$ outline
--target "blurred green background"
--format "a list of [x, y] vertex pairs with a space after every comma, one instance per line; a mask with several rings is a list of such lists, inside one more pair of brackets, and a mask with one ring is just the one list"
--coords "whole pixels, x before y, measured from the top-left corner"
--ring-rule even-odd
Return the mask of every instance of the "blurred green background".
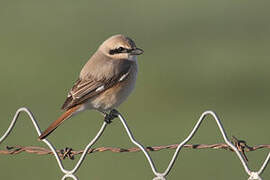
[[[111, 35], [122, 33], [134, 39], [138, 47], [144, 48], [145, 52], [139, 59], [139, 75], [135, 91], [119, 109], [126, 118], [137, 140], [146, 146], [163, 145], [178, 143], [186, 137], [203, 111], [210, 109], [216, 111], [220, 117], [229, 137], [233, 135], [247, 141], [249, 145], [269, 144], [270, 65], [270, 1], [241, 0], [237, 1], [192, 0], [172, 1], [142, 0], [130, 1], [116, 0], [112, 1], [60, 0], [56, 1], [26, 0], [0, 0], [0, 81], [1, 113], [0, 134], [6, 130], [17, 108], [25, 105], [33, 112], [42, 130], [61, 114], [60, 108], [68, 92], [84, 64], [102, 42]], [[222, 150], [197, 150], [183, 149], [167, 180], [184, 179], [247, 179], [248, 177], [235, 154]], [[88, 155], [84, 163], [76, 174], [81, 180], [90, 179], [100, 180], [109, 179], [139, 179], [148, 180], [154, 177], [149, 165], [142, 153], [119, 153], [105, 152]], [[0, 155], [0, 179], [61, 179], [62, 175], [54, 157], [22, 153], [16, 156]], [[82, 149], [97, 132], [102, 123], [102, 118], [98, 112], [87, 111], [67, 121], [48, 138], [58, 149], [70, 147], [76, 150]], [[42, 142], [37, 142], [37, 134], [27, 116], [23, 114], [12, 133], [0, 147], [4, 149], [6, 145], [45, 146]], [[133, 147], [119, 121], [115, 120], [106, 130], [103, 136], [95, 146]], [[217, 143], [223, 141], [215, 123], [212, 118], [207, 118], [191, 143]], [[151, 153], [159, 171], [166, 168], [175, 150], [164, 150]], [[259, 150], [248, 154], [250, 167], [257, 170], [270, 150]], [[76, 156], [76, 161], [64, 160], [65, 168], [72, 168], [80, 156]], [[262, 177], [266, 179], [270, 178], [270, 170], [268, 166]]]

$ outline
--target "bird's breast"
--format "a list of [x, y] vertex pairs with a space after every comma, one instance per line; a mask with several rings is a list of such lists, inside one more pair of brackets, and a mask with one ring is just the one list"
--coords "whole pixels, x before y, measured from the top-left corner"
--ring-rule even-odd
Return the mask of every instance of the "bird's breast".
[[117, 107], [124, 102], [133, 90], [134, 89], [137, 77], [137, 63], [134, 63], [131, 68], [129, 73], [125, 79], [121, 81], [120, 80], [117, 84], [110, 88], [106, 90], [97, 96], [91, 99], [88, 104], [93, 108], [102, 111], [109, 111], [112, 109]]

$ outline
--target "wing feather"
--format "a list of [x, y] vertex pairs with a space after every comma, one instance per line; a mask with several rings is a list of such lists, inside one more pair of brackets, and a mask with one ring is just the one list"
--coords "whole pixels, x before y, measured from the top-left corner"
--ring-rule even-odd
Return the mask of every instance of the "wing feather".
[[75, 83], [71, 90], [70, 90], [66, 99], [61, 109], [66, 110], [71, 108], [79, 104], [83, 103], [89, 99], [101, 93], [122, 81], [128, 76], [130, 68], [130, 66], [124, 66], [126, 67], [122, 69], [122, 71], [109, 77], [96, 78], [96, 77], [90, 74], [84, 79], [79, 78]]

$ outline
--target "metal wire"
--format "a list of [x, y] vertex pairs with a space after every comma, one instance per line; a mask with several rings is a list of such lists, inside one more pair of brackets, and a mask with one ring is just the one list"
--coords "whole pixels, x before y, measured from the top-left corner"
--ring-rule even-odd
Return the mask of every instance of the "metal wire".
[[[6, 150], [0, 150], [0, 154], [11, 155], [15, 155], [24, 152], [41, 155], [44, 155], [53, 154], [53, 153], [50, 149], [42, 147], [34, 146], [26, 146], [17, 145], [13, 146], [6, 146]], [[245, 158], [247, 162], [249, 160], [248, 159], [245, 153], [265, 148], [266, 149], [270, 149], [270, 144], [265, 144], [252, 146], [248, 146], [245, 141], [236, 139], [233, 136], [233, 143], [243, 155]], [[99, 147], [97, 148], [90, 148], [87, 152], [87, 154], [89, 154], [97, 152], [101, 152], [110, 151], [116, 153], [137, 152], [141, 151], [141, 149], [137, 147], [128, 148], [108, 147]], [[233, 151], [233, 150], [230, 146], [225, 143], [217, 143], [215, 144], [186, 144], [183, 146], [184, 148], [195, 149], [220, 149], [229, 150]], [[61, 158], [64, 159], [68, 158], [74, 161], [75, 155], [83, 154], [84, 150], [73, 150], [72, 148], [66, 147], [65, 149], [61, 149], [56, 151]], [[171, 144], [171, 145], [149, 146], [145, 147], [147, 151], [158, 151], [168, 149], [175, 149], [177, 148], [179, 144]]]
[[[172, 168], [182, 148], [187, 142], [191, 140], [199, 128], [202, 122], [208, 115], [213, 117], [216, 122], [226, 144], [235, 152], [244, 168], [245, 171], [249, 176], [248, 180], [256, 180], [254, 179], [263, 180], [260, 176], [262, 174], [270, 160], [270, 151], [268, 154], [264, 162], [261, 167], [258, 171], [251, 171], [248, 166], [244, 156], [243, 155], [236, 146], [232, 144], [229, 140], [223, 127], [221, 122], [216, 114], [212, 111], [205, 111], [200, 117], [196, 124], [187, 138], [183, 141], [179, 143], [173, 156], [167, 167], [164, 172], [157, 172], [155, 165], [153, 161], [146, 148], [137, 141], [135, 139], [131, 131], [128, 126], [124, 117], [118, 112], [118, 117], [123, 125], [132, 143], [138, 147], [144, 154], [147, 159], [150, 166], [155, 176], [152, 180], [165, 180], [167, 176]], [[104, 122], [101, 127], [97, 134], [89, 143], [85, 148], [80, 158], [74, 168], [70, 170], [66, 170], [63, 165], [60, 157], [54, 146], [46, 139], [42, 140], [48, 146], [55, 157], [57, 162], [60, 169], [64, 174], [62, 180], [66, 179], [68, 177], [77, 180], [79, 179], [74, 175], [77, 171], [83, 162], [85, 157], [89, 150], [96, 142], [102, 135], [108, 123]], [[39, 136], [41, 133], [40, 129], [33, 115], [29, 109], [22, 107], [17, 110], [10, 125], [7, 130], [4, 134], [0, 139], [0, 144], [5, 140], [10, 133], [14, 127], [16, 123], [21, 112], [26, 112], [30, 118]]]

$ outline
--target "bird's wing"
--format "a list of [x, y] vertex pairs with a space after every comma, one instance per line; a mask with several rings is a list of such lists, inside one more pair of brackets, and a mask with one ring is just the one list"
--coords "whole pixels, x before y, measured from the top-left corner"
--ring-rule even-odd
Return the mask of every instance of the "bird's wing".
[[83, 103], [87, 100], [101, 93], [115, 85], [124, 80], [128, 76], [130, 68], [130, 66], [126, 66], [126, 68], [122, 69], [122, 71], [109, 77], [96, 78], [94, 75], [90, 75], [90, 74], [85, 78], [83, 79], [79, 78], [75, 83], [71, 90], [70, 90], [66, 99], [61, 109], [66, 110], [71, 108], [79, 104]]

